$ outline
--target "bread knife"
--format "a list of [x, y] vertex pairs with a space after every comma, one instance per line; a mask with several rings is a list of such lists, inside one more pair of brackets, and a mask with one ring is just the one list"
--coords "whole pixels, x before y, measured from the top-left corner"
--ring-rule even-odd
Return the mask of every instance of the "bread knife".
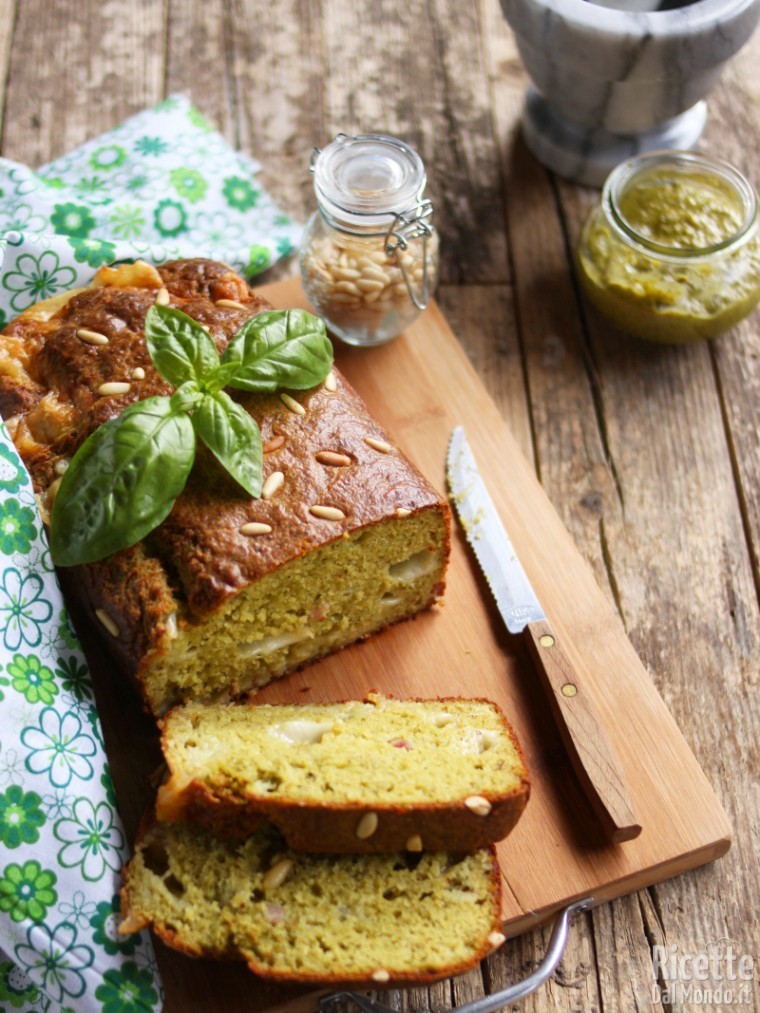
[[462, 426], [452, 432], [447, 455], [446, 468], [450, 497], [466, 537], [481, 567], [509, 633], [526, 635], [532, 659], [547, 691], [552, 713], [574, 770], [608, 840], [617, 844], [635, 838], [642, 831], [633, 811], [621, 770], [611, 745], [592, 707], [590, 696], [561, 645], [545, 614], [515, 551], [483, 480]]

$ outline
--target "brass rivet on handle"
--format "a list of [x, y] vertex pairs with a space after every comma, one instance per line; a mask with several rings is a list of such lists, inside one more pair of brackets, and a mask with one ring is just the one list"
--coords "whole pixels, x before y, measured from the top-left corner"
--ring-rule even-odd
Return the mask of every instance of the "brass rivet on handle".
[[561, 688], [562, 694], [566, 697], [574, 697], [577, 693], [577, 688], [574, 684], [570, 683], [565, 683]]
[[549, 634], [545, 634], [539, 637], [539, 643], [541, 647], [548, 648], [554, 646], [555, 642], [554, 637]]

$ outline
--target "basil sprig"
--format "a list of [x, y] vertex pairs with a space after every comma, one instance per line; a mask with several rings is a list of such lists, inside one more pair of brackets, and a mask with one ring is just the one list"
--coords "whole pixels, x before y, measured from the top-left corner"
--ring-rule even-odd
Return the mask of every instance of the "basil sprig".
[[333, 351], [322, 320], [302, 310], [264, 312], [248, 320], [220, 356], [209, 334], [200, 324], [174, 307], [153, 305], [145, 317], [145, 339], [152, 360], [159, 374], [176, 389], [172, 395], [147, 398], [134, 404], [96, 430], [77, 451], [62, 478], [51, 517], [51, 550], [54, 562], [62, 567], [92, 562], [137, 543], [166, 518], [187, 481], [195, 456], [197, 438], [201, 439], [225, 469], [251, 497], [260, 497], [262, 482], [262, 446], [258, 425], [222, 388], [227, 387], [262, 393], [284, 388], [307, 389], [323, 381], [332, 367]]

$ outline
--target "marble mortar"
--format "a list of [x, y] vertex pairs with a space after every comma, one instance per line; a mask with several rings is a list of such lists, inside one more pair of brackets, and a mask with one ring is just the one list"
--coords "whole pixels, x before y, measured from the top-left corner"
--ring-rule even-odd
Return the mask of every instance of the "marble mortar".
[[585, 184], [600, 186], [611, 169], [623, 160], [641, 152], [667, 148], [691, 148], [697, 145], [705, 124], [707, 112], [705, 100], [726, 64], [749, 39], [760, 17], [760, 0], [699, 0], [672, 8], [673, 0], [606, 0], [499, 0], [504, 14], [515, 34], [520, 56], [532, 82], [526, 93], [522, 127], [527, 144], [538, 160], [560, 175]]

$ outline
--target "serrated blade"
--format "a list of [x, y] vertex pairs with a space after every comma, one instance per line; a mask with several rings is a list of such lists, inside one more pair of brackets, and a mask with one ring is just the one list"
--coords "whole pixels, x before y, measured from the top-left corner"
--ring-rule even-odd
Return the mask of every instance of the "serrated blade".
[[529, 623], [545, 619], [545, 615], [514, 549], [484, 482], [462, 427], [455, 427], [449, 443], [446, 463], [447, 479], [452, 501], [468, 541], [472, 548], [493, 594], [500, 612], [509, 631], [514, 634], [522, 632]]
[[539, 675], [547, 691], [549, 705], [567, 750], [568, 757], [608, 839], [617, 843], [631, 840], [642, 831], [632, 807], [623, 775], [609, 739], [595, 712], [590, 694], [544, 613], [519, 560], [478, 469], [474, 456], [461, 427], [457, 427], [452, 434], [447, 454], [446, 471], [452, 501], [468, 540], [483, 571], [505, 623], [511, 633], [524, 635]]

